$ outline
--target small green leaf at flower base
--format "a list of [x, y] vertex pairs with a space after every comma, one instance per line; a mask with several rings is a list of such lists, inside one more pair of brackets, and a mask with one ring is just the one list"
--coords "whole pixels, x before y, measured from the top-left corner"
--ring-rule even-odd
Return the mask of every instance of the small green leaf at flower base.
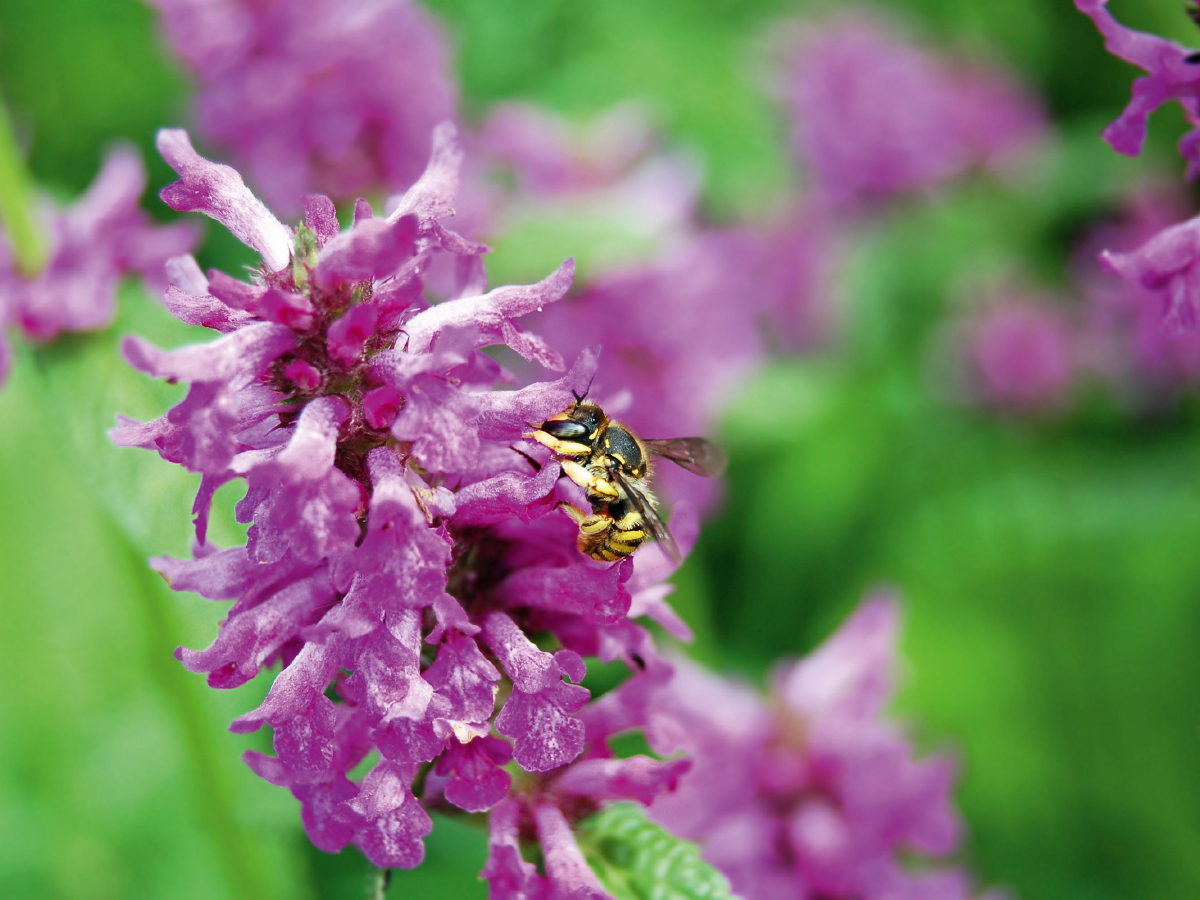
[[734, 900], [726, 878], [701, 858], [698, 847], [693, 843], [675, 837], [660, 826], [649, 821], [641, 807], [630, 804], [615, 804], [580, 824], [577, 838], [587, 860], [607, 890], [618, 900]]

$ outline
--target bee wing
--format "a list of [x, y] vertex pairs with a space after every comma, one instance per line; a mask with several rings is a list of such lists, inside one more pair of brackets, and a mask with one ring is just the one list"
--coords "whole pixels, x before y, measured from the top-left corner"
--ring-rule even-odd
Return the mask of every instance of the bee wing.
[[667, 526], [654, 506], [643, 493], [633, 486], [615, 469], [612, 474], [619, 486], [642, 517], [652, 538], [661, 545], [666, 554], [676, 566], [682, 565], [682, 555]]
[[671, 460], [692, 473], [705, 477], [710, 477], [720, 474], [727, 464], [727, 455], [714, 443], [702, 437], [686, 437], [671, 439], [644, 439], [643, 442], [652, 453]]

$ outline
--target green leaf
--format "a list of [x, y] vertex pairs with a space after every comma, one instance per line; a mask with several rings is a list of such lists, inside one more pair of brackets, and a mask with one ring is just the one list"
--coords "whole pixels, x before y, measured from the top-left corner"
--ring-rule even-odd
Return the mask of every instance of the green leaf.
[[660, 826], [648, 821], [642, 807], [630, 804], [616, 804], [580, 824], [577, 837], [585, 856], [607, 890], [618, 900], [722, 900], [733, 897], [726, 878], [701, 858], [698, 847], [692, 843], [675, 837]]

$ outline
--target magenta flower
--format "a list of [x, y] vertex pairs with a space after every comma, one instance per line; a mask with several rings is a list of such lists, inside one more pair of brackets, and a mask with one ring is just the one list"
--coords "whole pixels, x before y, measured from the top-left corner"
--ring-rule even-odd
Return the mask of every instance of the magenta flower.
[[1022, 296], [996, 296], [968, 321], [961, 323], [961, 351], [965, 358], [968, 391], [976, 401], [999, 411], [1016, 415], [1044, 415], [1064, 408], [1077, 375], [1076, 334], [1064, 312], [1045, 302]]
[[1133, 251], [1115, 253], [1106, 250], [1099, 255], [1101, 267], [1107, 272], [1123, 279], [1135, 289], [1143, 291], [1152, 298], [1158, 309], [1162, 326], [1169, 334], [1177, 335], [1195, 331], [1200, 312], [1200, 216], [1166, 228]]
[[1187, 176], [1193, 179], [1200, 171], [1200, 58], [1186, 48], [1160, 37], [1132, 30], [1120, 25], [1107, 9], [1107, 0], [1075, 0], [1076, 7], [1095, 22], [1109, 52], [1145, 70], [1148, 74], [1134, 81], [1131, 100], [1117, 120], [1105, 129], [1103, 136], [1116, 151], [1133, 157], [1140, 153], [1145, 137], [1149, 115], [1164, 103], [1174, 99], [1179, 103], [1189, 124], [1196, 127], [1180, 140], [1179, 149], [1187, 164]]
[[[1170, 293], [1134, 280], [1115, 278], [1096, 264], [1097, 250], [1107, 246], [1116, 251], [1128, 251], [1145, 242], [1180, 218], [1184, 198], [1160, 189], [1139, 191], [1128, 197], [1123, 221], [1098, 227], [1077, 255], [1075, 276], [1087, 301], [1083, 336], [1089, 365], [1118, 392], [1137, 405], [1156, 404], [1185, 386], [1195, 384], [1200, 378], [1200, 328], [1180, 333], [1180, 328], [1164, 328], [1164, 306]], [[1124, 256], [1119, 252], [1109, 252], [1105, 258], [1111, 262]]]
[[694, 766], [681, 777], [678, 789], [653, 801], [650, 815], [677, 834], [700, 842], [704, 856], [728, 876], [735, 893], [750, 900], [781, 897], [928, 898], [963, 900], [971, 896], [965, 872], [936, 868], [909, 869], [902, 861], [914, 854], [939, 858], [954, 851], [962, 828], [949, 800], [956, 766], [946, 755], [914, 760], [912, 745], [898, 726], [882, 718], [893, 689], [898, 606], [892, 598], [878, 597], [867, 601], [818, 651], [777, 671], [770, 698], [679, 661], [673, 674], [646, 672], [597, 702], [587, 716], [589, 730], [615, 730], [625, 722], [644, 721], [653, 747], [663, 753], [684, 749]]
[[420, 172], [429, 154], [429, 134], [435, 124], [455, 114], [455, 90], [447, 75], [448, 55], [438, 28], [421, 7], [407, 0], [379, 0], [350, 4], [329, 0], [152, 0], [163, 16], [162, 27], [172, 50], [182, 58], [197, 81], [196, 124], [204, 138], [231, 150], [272, 205], [291, 214], [299, 210], [301, 195], [317, 190], [345, 200], [372, 189], [393, 189], [410, 183]]
[[[48, 248], [46, 262], [38, 273], [31, 275], [20, 272], [6, 238], [0, 244], [0, 328], [11, 322], [30, 340], [49, 341], [65, 331], [88, 331], [106, 327], [116, 315], [116, 291], [123, 276], [136, 273], [158, 289], [165, 284], [165, 260], [191, 249], [198, 232], [191, 224], [156, 226], [138, 204], [145, 187], [146, 173], [135, 149], [121, 145], [107, 153], [102, 168], [85, 194], [72, 204], [62, 209], [43, 198], [35, 215]], [[6, 374], [9, 350], [0, 331], [0, 384]]]
[[780, 90], [792, 119], [792, 148], [799, 162], [811, 170], [815, 189], [821, 198], [837, 204], [890, 197], [902, 191], [929, 191], [974, 166], [1000, 166], [1031, 144], [1044, 129], [1043, 115], [1036, 103], [1001, 72], [934, 56], [900, 39], [880, 22], [855, 13], [798, 33], [789, 46]]
[[[493, 811], [493, 857], [486, 872], [494, 897], [520, 896], [520, 885], [548, 879], [548, 898], [596, 888], [568, 828], [608, 799], [635, 797], [646, 802], [672, 785], [679, 764], [610, 760], [602, 735], [588, 737], [581, 715], [588, 703], [583, 655], [625, 660], [632, 671], [665, 665], [631, 615], [649, 615], [680, 631], [658, 584], [673, 568], [656, 546], [614, 565], [602, 565], [576, 551], [576, 524], [554, 510], [561, 499], [581, 503], [582, 493], [523, 432], [569, 405], [593, 378], [597, 357], [585, 351], [566, 375], [513, 390], [492, 389], [510, 376], [480, 348], [501, 344], [548, 369], [564, 369], [560, 355], [516, 320], [563, 297], [574, 274], [569, 260], [539, 284], [482, 291], [484, 248], [445, 227], [458, 186], [462, 150], [449, 122], [435, 131], [433, 156], [420, 180], [380, 218], [360, 199], [352, 228], [340, 232], [329, 198], [305, 197], [306, 222], [293, 232], [249, 192], [235, 170], [198, 157], [183, 131], [160, 131], [159, 148], [181, 177], [161, 193], [171, 207], [210, 214], [263, 256], [248, 283], [216, 271], [204, 275], [189, 256], [173, 261], [166, 303], [180, 319], [222, 332], [214, 342], [167, 352], [131, 337], [123, 348], [130, 364], [152, 375], [190, 383], [187, 397], [157, 422], [122, 421], [113, 434], [117, 444], [146, 447], [202, 476], [196, 503], [197, 546], [193, 561], [159, 558], [153, 563], [175, 588], [234, 602], [214, 642], [204, 650], [179, 649], [179, 659], [215, 687], [236, 688], [276, 662], [281, 668], [262, 705], [233, 722], [235, 732], [273, 728], [275, 757], [250, 752], [245, 760], [264, 779], [292, 789], [312, 843], [330, 852], [354, 842], [376, 866], [412, 867], [421, 861], [430, 808]], [[213, 491], [236, 477], [247, 482], [237, 517], [250, 526], [246, 546], [218, 550], [204, 539]], [[430, 307], [423, 295], [423, 276], [437, 257], [454, 261], [460, 282], [453, 298]], [[542, 841], [547, 875], [531, 874], [512, 849], [517, 838]], [[372, 751], [380, 758], [360, 781], [348, 775]]]

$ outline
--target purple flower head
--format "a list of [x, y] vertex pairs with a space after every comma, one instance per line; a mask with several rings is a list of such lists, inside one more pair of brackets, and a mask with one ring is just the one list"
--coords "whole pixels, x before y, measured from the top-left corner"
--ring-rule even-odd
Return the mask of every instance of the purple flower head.
[[629, 711], [652, 710], [646, 734], [660, 753], [683, 749], [694, 763], [674, 791], [657, 798], [650, 814], [675, 833], [700, 842], [704, 856], [727, 875], [736, 894], [749, 898], [828, 896], [875, 898], [902, 896], [969, 898], [966, 875], [955, 871], [910, 872], [901, 860], [912, 853], [939, 858], [955, 850], [961, 827], [949, 801], [955, 767], [948, 756], [915, 759], [911, 745], [900, 728], [882, 717], [893, 691], [898, 607], [893, 597], [881, 596], [868, 600], [818, 651], [777, 671], [769, 699], [682, 661], [666, 677], [633, 679], [597, 703], [588, 728], [616, 729]]
[[[1163, 38], [1129, 29], [1119, 24], [1107, 9], [1107, 0], [1075, 0], [1076, 7], [1093, 20], [1104, 39], [1109, 52], [1145, 70], [1147, 74], [1134, 82], [1131, 100], [1118, 119], [1105, 129], [1103, 136], [1116, 151], [1131, 156], [1139, 154], [1144, 142], [1149, 115], [1162, 104], [1174, 99], [1179, 103], [1189, 124], [1200, 127], [1200, 64], [1192, 51]], [[1195, 128], [1180, 140], [1179, 149], [1187, 164], [1187, 177], [1193, 178], [1200, 173], [1200, 128]]]
[[231, 150], [273, 206], [290, 214], [299, 210], [302, 194], [319, 190], [342, 200], [374, 188], [395, 188], [411, 182], [419, 174], [429, 152], [429, 133], [435, 124], [454, 115], [455, 90], [447, 75], [447, 54], [441, 34], [425, 11], [409, 0], [375, 0], [351, 4], [327, 0], [156, 0], [167, 41], [197, 79], [196, 124], [203, 137]]
[[[164, 263], [170, 258], [189, 251], [198, 234], [193, 224], [155, 226], [138, 205], [145, 187], [146, 173], [137, 151], [127, 145], [110, 149], [97, 176], [85, 194], [71, 205], [61, 209], [47, 199], [41, 199], [37, 217], [48, 250], [46, 263], [36, 275], [20, 272], [6, 239], [0, 238], [0, 328], [10, 323], [18, 327], [30, 340], [49, 341], [65, 331], [87, 331], [106, 327], [115, 316], [117, 288], [122, 277], [135, 272], [157, 289], [165, 285]], [[0, 332], [0, 383], [5, 373], [8, 349]]]
[[[209, 214], [262, 254], [262, 265], [244, 282], [176, 259], [167, 304], [180, 319], [220, 332], [212, 343], [165, 351], [132, 337], [123, 348], [130, 363], [146, 373], [190, 384], [185, 399], [154, 423], [121, 422], [112, 435], [119, 444], [146, 447], [202, 476], [195, 506], [197, 541], [194, 560], [156, 559], [153, 564], [175, 588], [234, 602], [211, 647], [176, 654], [214, 687], [235, 688], [275, 664], [280, 668], [262, 705], [233, 722], [235, 732], [273, 729], [275, 757], [249, 752], [245, 760], [264, 779], [292, 790], [313, 844], [333, 852], [353, 842], [378, 866], [411, 867], [421, 862], [430, 809], [497, 810], [499, 843], [511, 847], [505, 810], [517, 808], [522, 840], [541, 840], [547, 874], [532, 874], [503, 850], [491, 870], [494, 890], [546, 880], [548, 896], [567, 896], [588, 879], [567, 827], [608, 799], [649, 799], [672, 784], [679, 765], [608, 759], [602, 738], [590, 739], [582, 715], [589, 702], [583, 654], [624, 660], [632, 671], [657, 663], [647, 633], [628, 618], [631, 612], [673, 622], [657, 582], [673, 569], [653, 545], [614, 565], [603, 565], [576, 551], [577, 526], [555, 506], [583, 498], [541, 446], [521, 439], [530, 427], [567, 408], [593, 379], [597, 355], [584, 351], [563, 376], [513, 390], [494, 389], [512, 377], [481, 349], [501, 345], [548, 369], [566, 368], [559, 354], [517, 320], [560, 300], [572, 283], [571, 260], [538, 284], [481, 291], [483, 247], [448, 229], [463, 154], [450, 124], [435, 130], [433, 155], [422, 177], [379, 218], [360, 200], [352, 227], [339, 232], [332, 202], [322, 195], [305, 198], [305, 223], [287, 228], [252, 195], [234, 170], [197, 156], [183, 131], [161, 131], [158, 145], [181, 178], [161, 193], [170, 205]], [[209, 509], [216, 487], [240, 477], [247, 486], [236, 516], [249, 527], [246, 545], [220, 550], [205, 542]], [[424, 297], [424, 275], [439, 256], [463, 276], [455, 297], [431, 306]], [[379, 759], [362, 779], [350, 775], [371, 752]]]
[[959, 323], [957, 341], [965, 368], [965, 391], [973, 401], [1001, 412], [1016, 415], [1043, 415], [1064, 409], [1078, 375], [1077, 334], [1063, 310], [1051, 302], [1010, 292], [993, 295], [968, 319]]
[[905, 42], [879, 21], [862, 14], [851, 14], [797, 32], [786, 49], [787, 62], [780, 89], [793, 121], [792, 148], [799, 161], [811, 170], [816, 190], [823, 199], [838, 204], [888, 197], [900, 192], [931, 190], [973, 166], [1002, 164], [1026, 147], [1043, 131], [1043, 115], [1035, 103], [1000, 72], [937, 57]]

